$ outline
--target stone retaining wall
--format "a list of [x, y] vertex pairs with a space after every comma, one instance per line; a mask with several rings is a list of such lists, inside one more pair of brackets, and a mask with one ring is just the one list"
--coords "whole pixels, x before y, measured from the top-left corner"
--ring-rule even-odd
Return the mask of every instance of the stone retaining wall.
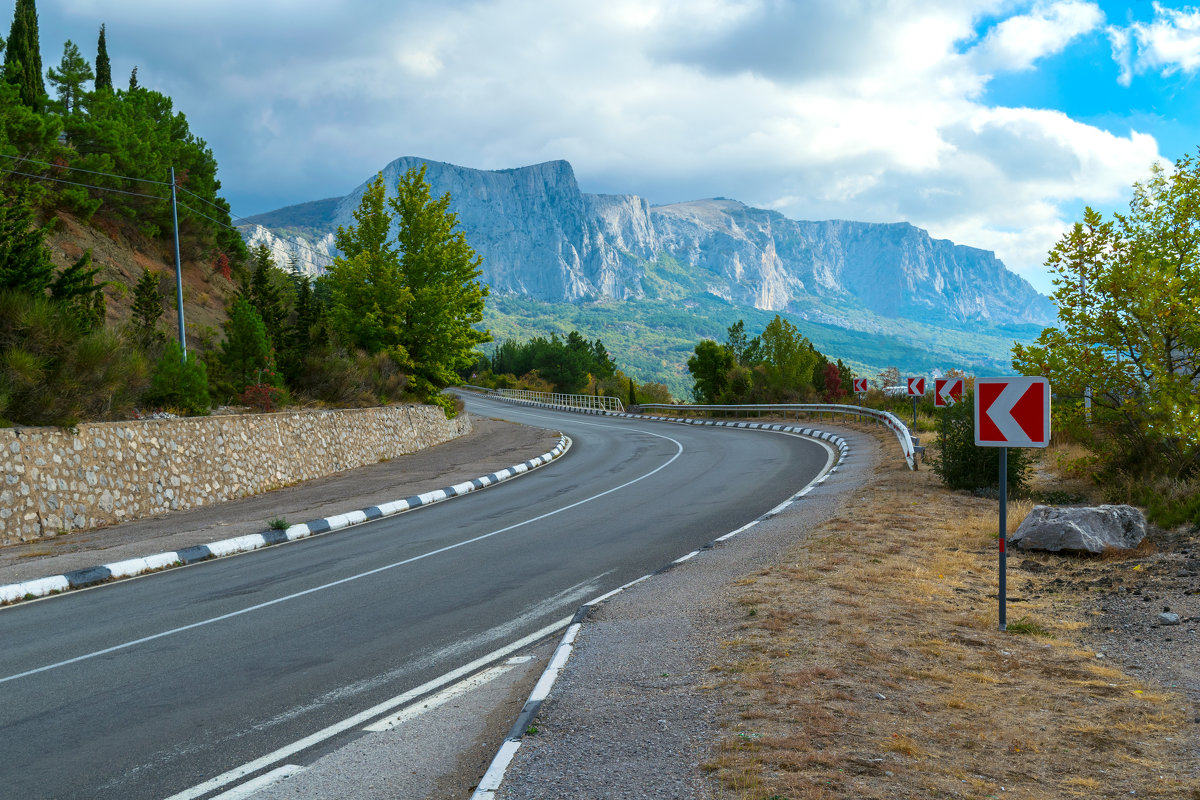
[[407, 454], [456, 438], [471, 431], [467, 413], [448, 421], [439, 407], [410, 405], [375, 408], [81, 424], [76, 434], [56, 428], [16, 428], [0, 430], [0, 544], [27, 542], [69, 531], [113, 524], [174, 510], [240, 498]]

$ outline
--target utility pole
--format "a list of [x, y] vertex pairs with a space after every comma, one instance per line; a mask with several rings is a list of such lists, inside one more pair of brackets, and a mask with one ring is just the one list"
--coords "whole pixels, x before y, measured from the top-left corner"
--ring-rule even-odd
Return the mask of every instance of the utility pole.
[[172, 165], [170, 169], [171, 185], [171, 195], [173, 218], [177, 295], [178, 336], [181, 349], [181, 363], [186, 364], [187, 347], [186, 343], [182, 283], [182, 268], [180, 255], [175, 173]]

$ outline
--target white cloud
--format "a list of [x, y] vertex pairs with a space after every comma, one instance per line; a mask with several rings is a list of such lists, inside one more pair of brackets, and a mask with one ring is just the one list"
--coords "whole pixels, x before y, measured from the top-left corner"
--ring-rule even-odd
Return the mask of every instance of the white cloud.
[[1095, 3], [1078, 0], [1066, 0], [1062, 2], [1036, 4], [1030, 13], [1012, 16], [996, 24], [972, 53], [983, 71], [1030, 70], [1038, 59], [1059, 53], [1074, 39], [1095, 29], [1104, 22], [1104, 14]]
[[1152, 22], [1134, 22], [1127, 26], [1110, 26], [1107, 31], [1112, 45], [1113, 57], [1121, 67], [1119, 82], [1123, 85], [1130, 85], [1135, 74], [1158, 71], [1165, 77], [1180, 72], [1190, 75], [1200, 69], [1200, 8], [1169, 9], [1156, 2], [1153, 4], [1154, 18]]

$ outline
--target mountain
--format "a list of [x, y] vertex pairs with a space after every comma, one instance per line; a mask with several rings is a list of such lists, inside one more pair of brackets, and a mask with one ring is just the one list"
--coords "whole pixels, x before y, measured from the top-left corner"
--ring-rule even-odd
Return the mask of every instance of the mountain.
[[[491, 286], [489, 327], [502, 330], [537, 306], [541, 327], [560, 331], [579, 309], [600, 312], [606, 329], [643, 323], [648, 316], [667, 317], [645, 331], [650, 337], [680, 327], [678, 317], [698, 314], [712, 324], [696, 335], [723, 338], [725, 327], [740, 317], [769, 320], [776, 312], [790, 318], [829, 356], [846, 357], [829, 345], [851, 331], [872, 344], [846, 360], [869, 370], [897, 364], [906, 372], [928, 367], [889, 359], [907, 352], [940, 359], [941, 366], [1004, 370], [1012, 340], [1029, 338], [1055, 318], [1053, 305], [989, 252], [937, 239], [907, 223], [882, 224], [845, 221], [800, 221], [722, 197], [654, 207], [638, 196], [582, 193], [569, 162], [555, 161], [514, 169], [484, 171], [405, 156], [383, 168], [386, 185], [393, 186], [407, 169], [424, 164], [435, 196], [448, 191], [468, 242], [483, 256], [483, 280]], [[241, 228], [248, 243], [271, 246], [278, 263], [316, 274], [335, 252], [332, 235], [339, 225], [350, 225], [368, 181], [347, 195], [285, 208], [249, 219]], [[679, 348], [687, 338], [645, 359], [645, 367], [677, 390], [683, 380]], [[603, 331], [578, 328], [586, 335], [609, 339]], [[558, 326], [547, 324], [546, 315], [557, 318]], [[609, 344], [620, 364], [623, 353]]]

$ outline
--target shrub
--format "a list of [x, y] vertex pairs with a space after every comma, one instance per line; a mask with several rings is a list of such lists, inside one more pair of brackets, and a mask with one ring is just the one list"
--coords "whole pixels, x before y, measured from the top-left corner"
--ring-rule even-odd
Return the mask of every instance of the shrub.
[[185, 364], [182, 358], [182, 350], [178, 341], [173, 339], [166, 344], [164, 352], [157, 363], [151, 383], [151, 388], [143, 398], [148, 405], [177, 409], [191, 416], [208, 414], [211, 403], [208, 387], [207, 371], [204, 362], [197, 359], [194, 351], [188, 352]]
[[[956, 405], [939, 410], [938, 437], [931, 446], [933, 452], [932, 467], [935, 473], [948, 488], [968, 490], [983, 488], [999, 488], [999, 447], [976, 447], [974, 439], [973, 396], [967, 395]], [[1025, 489], [1027, 473], [1033, 461], [1028, 450], [1009, 447], [1007, 457], [1007, 488], [1010, 495], [1019, 493]]]

